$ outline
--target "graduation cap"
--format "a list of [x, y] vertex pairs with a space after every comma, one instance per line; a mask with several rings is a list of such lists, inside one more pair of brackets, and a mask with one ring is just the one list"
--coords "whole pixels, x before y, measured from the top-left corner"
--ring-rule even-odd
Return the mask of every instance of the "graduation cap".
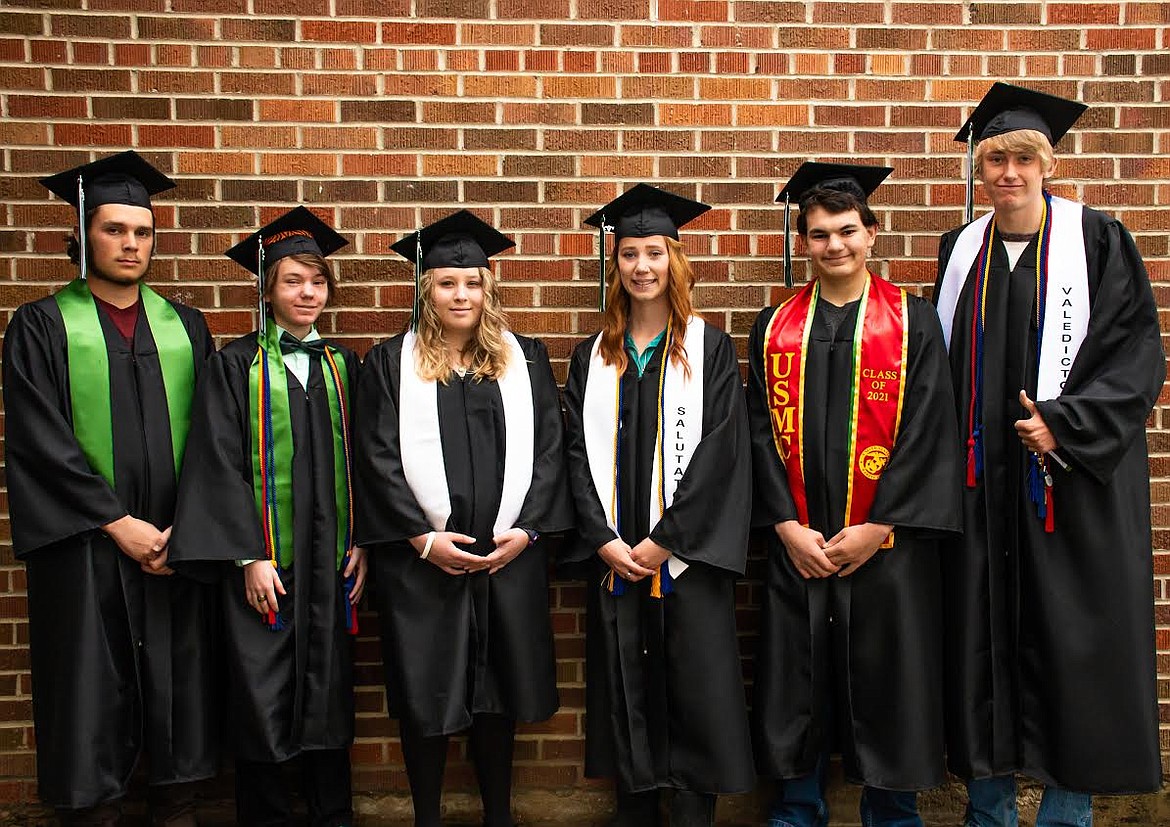
[[472, 268], [488, 266], [490, 257], [515, 246], [515, 242], [467, 210], [462, 209], [408, 235], [391, 245], [391, 249], [403, 257], [415, 263], [415, 286], [411, 326], [416, 329], [419, 316], [421, 275], [425, 271], [442, 267]]
[[1085, 104], [1002, 82], [996, 82], [988, 91], [953, 139], [967, 144], [967, 184], [966, 221], [973, 219], [973, 158], [975, 142], [1024, 128], [1041, 132], [1054, 147], [1089, 107]]
[[835, 190], [851, 193], [864, 202], [893, 171], [893, 167], [816, 162], [808, 161], [802, 164], [785, 185], [774, 201], [785, 204], [784, 215], [785, 243], [784, 248], [784, 278], [786, 287], [793, 287], [791, 260], [790, 225], [789, 219], [791, 203], [799, 204], [816, 189]]
[[41, 184], [77, 209], [81, 251], [80, 260], [80, 278], [87, 278], [87, 228], [85, 218], [86, 212], [106, 204], [120, 204], [151, 209], [150, 196], [176, 187], [176, 183], [150, 164], [131, 149], [39, 180]]
[[614, 235], [616, 243], [624, 238], [643, 238], [660, 235], [679, 240], [679, 229], [712, 208], [708, 205], [640, 182], [584, 220], [586, 224], [599, 229], [600, 298], [599, 309], [604, 313], [605, 305], [605, 249], [604, 236], [608, 232]]
[[288, 256], [301, 253], [310, 253], [325, 257], [335, 252], [348, 244], [346, 240], [304, 206], [298, 206], [253, 233], [225, 252], [226, 256], [257, 276], [259, 319], [259, 328], [262, 335], [266, 327], [265, 291], [264, 274], [267, 267]]

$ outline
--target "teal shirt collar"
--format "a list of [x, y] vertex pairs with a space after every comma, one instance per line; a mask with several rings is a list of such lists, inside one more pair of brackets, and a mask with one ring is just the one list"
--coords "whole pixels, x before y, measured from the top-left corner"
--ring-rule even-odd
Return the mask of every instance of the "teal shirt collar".
[[638, 372], [638, 377], [642, 376], [657, 347], [662, 343], [666, 332], [665, 329], [651, 340], [640, 354], [628, 330], [625, 335], [625, 347]]

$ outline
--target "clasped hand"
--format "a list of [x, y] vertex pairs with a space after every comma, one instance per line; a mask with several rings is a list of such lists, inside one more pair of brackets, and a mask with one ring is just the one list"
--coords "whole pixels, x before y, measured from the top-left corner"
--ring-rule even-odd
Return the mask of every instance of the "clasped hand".
[[[476, 542], [474, 537], [455, 532], [436, 532], [426, 560], [451, 575], [457, 576], [486, 569], [490, 575], [498, 572], [525, 550], [529, 543], [529, 535], [522, 528], [511, 528], [493, 537], [494, 551], [483, 557], [460, 549], [457, 544], [472, 544]], [[428, 535], [422, 534], [410, 539], [410, 545], [421, 555], [426, 546]]]
[[175, 572], [167, 566], [168, 546], [172, 527], [160, 530], [150, 523], [130, 515], [126, 515], [102, 527], [103, 531], [111, 538], [122, 552], [139, 564], [143, 572], [154, 575], [170, 575]]
[[845, 527], [827, 542], [820, 532], [802, 525], [797, 521], [791, 520], [776, 524], [774, 528], [796, 570], [805, 579], [823, 578], [836, 574], [843, 577], [851, 575], [869, 560], [890, 534], [892, 526], [884, 524], [866, 523]]
[[618, 573], [618, 575], [631, 582], [637, 582], [648, 576], [653, 576], [663, 563], [671, 556], [671, 552], [647, 537], [632, 548], [619, 537], [610, 541], [598, 549], [598, 554], [608, 566]]

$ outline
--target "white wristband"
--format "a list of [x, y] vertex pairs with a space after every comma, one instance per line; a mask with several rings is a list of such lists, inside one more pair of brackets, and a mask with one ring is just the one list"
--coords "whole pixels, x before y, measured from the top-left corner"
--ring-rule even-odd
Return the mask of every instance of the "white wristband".
[[431, 551], [436, 535], [435, 530], [428, 533], [424, 548], [420, 555], [420, 559], [425, 560], [427, 559]]

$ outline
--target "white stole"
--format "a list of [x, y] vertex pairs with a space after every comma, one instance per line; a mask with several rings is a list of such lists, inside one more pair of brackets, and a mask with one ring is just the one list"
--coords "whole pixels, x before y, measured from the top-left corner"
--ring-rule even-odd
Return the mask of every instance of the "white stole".
[[[407, 483], [434, 531], [445, 531], [452, 511], [443, 455], [438, 412], [437, 382], [421, 380], [415, 367], [415, 333], [407, 332], [404, 337], [400, 366], [399, 417], [399, 439], [402, 465]], [[534, 455], [534, 413], [531, 381], [524, 354], [516, 337], [505, 331], [504, 337], [509, 349], [508, 366], [496, 383], [502, 396], [505, 422], [505, 449], [503, 490], [493, 529], [495, 535], [514, 527], [531, 484]]]
[[[1082, 225], [1083, 205], [1053, 195], [1044, 327], [1038, 374], [1037, 400], [1049, 400], [1059, 396], [1087, 331], [1089, 311], [1087, 263]], [[937, 308], [946, 343], [949, 349], [959, 296], [982, 246], [983, 238], [993, 214], [989, 213], [970, 224], [960, 233], [945, 269], [939, 289]]]
[[[658, 495], [661, 486], [665, 507], [669, 507], [702, 435], [704, 370], [704, 321], [692, 316], [683, 332], [683, 343], [690, 367], [689, 381], [682, 367], [672, 363], [666, 350], [670, 346], [665, 336], [660, 346], [663, 350], [662, 433], [658, 434], [659, 460], [654, 463], [654, 474], [650, 497], [650, 531], [662, 518]], [[616, 521], [617, 458], [615, 454], [619, 426], [617, 404], [620, 376], [615, 366], [605, 364], [599, 351], [601, 336], [597, 335], [592, 348], [583, 402], [583, 425], [586, 453], [592, 479], [609, 528], [620, 537]], [[670, 575], [676, 579], [689, 565], [671, 554], [668, 564]]]

